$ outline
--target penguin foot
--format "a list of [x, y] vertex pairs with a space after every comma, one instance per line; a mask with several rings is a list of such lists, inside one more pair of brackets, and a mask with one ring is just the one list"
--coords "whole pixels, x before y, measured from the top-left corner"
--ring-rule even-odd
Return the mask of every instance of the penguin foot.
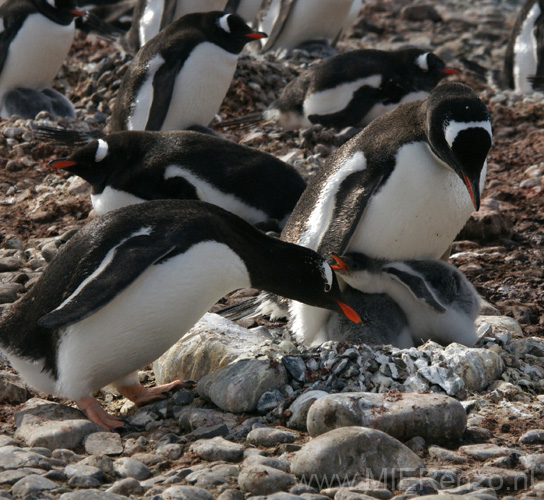
[[170, 391], [177, 390], [184, 388], [192, 388], [197, 384], [191, 380], [181, 381], [183, 380], [177, 380], [173, 382], [149, 388], [138, 384], [123, 386], [116, 386], [116, 388], [121, 395], [134, 402], [135, 404], [140, 405], [158, 400], [165, 399]]
[[85, 397], [76, 401], [76, 403], [89, 420], [110, 431], [125, 427], [126, 424], [124, 420], [113, 416], [107, 413], [100, 404], [94, 397]]

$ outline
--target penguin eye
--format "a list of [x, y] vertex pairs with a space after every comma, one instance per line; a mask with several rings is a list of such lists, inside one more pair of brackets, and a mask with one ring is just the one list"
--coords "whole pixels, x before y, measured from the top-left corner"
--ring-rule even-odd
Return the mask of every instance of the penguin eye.
[[330, 292], [332, 288], [330, 284], [326, 283], [324, 287], [324, 291], [326, 292]]

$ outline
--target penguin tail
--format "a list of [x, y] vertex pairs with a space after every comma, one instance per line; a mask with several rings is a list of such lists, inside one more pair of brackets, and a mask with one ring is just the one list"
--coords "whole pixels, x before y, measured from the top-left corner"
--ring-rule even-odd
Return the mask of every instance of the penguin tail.
[[85, 12], [84, 16], [77, 19], [76, 24], [77, 28], [82, 31], [89, 34], [94, 34], [109, 41], [118, 41], [126, 33], [125, 31], [104, 20], [95, 14], [89, 11], [83, 11]]
[[236, 321], [262, 315], [269, 316], [272, 321], [279, 319], [286, 318], [288, 313], [287, 304], [286, 300], [268, 292], [263, 292], [255, 297], [250, 298], [233, 305], [222, 308], [214, 312], [232, 321]]
[[225, 120], [219, 123], [215, 124], [214, 128], [231, 128], [235, 127], [248, 125], [252, 123], [260, 122], [266, 120], [267, 118], [264, 112], [257, 112], [242, 116], [241, 116], [227, 120]]
[[42, 141], [50, 141], [54, 142], [58, 145], [67, 146], [81, 146], [101, 137], [103, 134], [97, 131], [86, 132], [39, 125], [34, 130], [36, 138]]

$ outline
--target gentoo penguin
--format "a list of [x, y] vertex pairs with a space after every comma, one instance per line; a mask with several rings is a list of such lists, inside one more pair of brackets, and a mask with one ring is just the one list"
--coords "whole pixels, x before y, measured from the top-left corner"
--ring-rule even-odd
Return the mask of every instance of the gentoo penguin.
[[92, 392], [112, 382], [121, 394], [138, 403], [162, 398], [164, 392], [180, 384], [176, 382], [151, 389], [139, 385], [136, 371], [155, 359], [181, 338], [216, 301], [234, 289], [252, 286], [346, 314], [356, 321], [361, 319], [345, 302], [330, 265], [313, 251], [269, 237], [236, 216], [216, 206], [197, 201], [161, 200], [142, 203], [111, 212], [93, 221], [79, 231], [61, 250], [32, 289], [4, 313], [0, 326], [0, 343], [11, 364], [29, 385], [40, 391], [73, 399], [91, 420], [108, 429], [119, 427], [123, 422], [106, 413], [92, 396]]
[[127, 34], [128, 45], [132, 51], [136, 51], [143, 46], [167, 26], [177, 19], [188, 14], [198, 12], [223, 11], [225, 7], [227, 0], [137, 0], [132, 20], [131, 28]]
[[279, 48], [291, 50], [306, 42], [319, 40], [331, 43], [337, 39], [350, 12], [354, 0], [269, 0], [263, 9], [259, 25], [259, 29], [269, 34], [269, 38], [262, 43], [262, 52]]
[[362, 322], [357, 324], [349, 320], [345, 321], [345, 316], [331, 312], [324, 326], [325, 337], [328, 341], [332, 341], [353, 344], [364, 344], [377, 346], [390, 345], [403, 349], [414, 346], [406, 315], [396, 302], [385, 293], [364, 293], [347, 285], [343, 291], [345, 299], [361, 318]]
[[265, 37], [264, 33], [253, 31], [239, 16], [216, 11], [189, 14], [173, 22], [140, 49], [130, 64], [123, 78], [113, 109], [108, 131], [115, 132], [126, 130], [179, 130], [195, 125], [207, 126], [213, 118], [226, 94], [235, 71], [238, 55], [247, 43]]
[[347, 126], [364, 126], [377, 117], [395, 108], [398, 104], [426, 98], [439, 81], [449, 74], [456, 74], [458, 70], [446, 66], [442, 60], [431, 52], [414, 48], [393, 51], [369, 50], [357, 50], [334, 56], [307, 69], [285, 87], [280, 96], [265, 113], [265, 118], [277, 120], [281, 126], [287, 129], [306, 127], [319, 123], [328, 127], [343, 128]]
[[[480, 195], [486, 176], [486, 159], [492, 140], [490, 114], [485, 105], [469, 87], [459, 83], [448, 82], [436, 87], [426, 100], [402, 104], [392, 111], [373, 121], [360, 133], [336, 150], [323, 167], [311, 180], [288, 220], [280, 238], [310, 248], [325, 256], [331, 253], [360, 252], [374, 258], [397, 260], [424, 258], [441, 258], [473, 211], [479, 209]], [[297, 339], [306, 344], [320, 343], [324, 335], [320, 330], [329, 315], [308, 306], [292, 303], [288, 310]], [[279, 314], [278, 306], [267, 297], [261, 297], [258, 312]], [[285, 315], [285, 306], [280, 310]]]
[[[463, 274], [453, 266], [440, 260], [428, 259], [393, 261], [374, 259], [359, 253], [351, 253], [339, 257], [334, 254], [332, 256], [336, 262], [332, 267], [347, 284], [360, 292], [372, 294], [386, 294], [396, 302], [406, 315], [413, 344], [418, 345], [428, 340], [432, 340], [444, 345], [455, 342], [471, 347], [478, 341], [474, 322], [480, 310], [480, 297], [473, 287]], [[351, 299], [350, 304], [355, 305]]]
[[[9, 0], [0, 6], [0, 117], [9, 116], [3, 105], [7, 94], [17, 88], [29, 88], [40, 92], [49, 86], [57, 74], [71, 46], [75, 30], [74, 17], [83, 16], [84, 12], [76, 8], [75, 0]], [[11, 95], [10, 104], [12, 108], [18, 104], [18, 96]], [[33, 114], [25, 118], [35, 118]]]
[[95, 211], [100, 215], [123, 206], [148, 200], [169, 198], [184, 199], [197, 199], [218, 205], [253, 224], [276, 222], [275, 229], [281, 229], [306, 186], [305, 182], [294, 168], [268, 154], [213, 136], [191, 131], [152, 132], [144, 131], [123, 131], [94, 140], [68, 157], [51, 161], [50, 165], [57, 168], [63, 168], [87, 180], [92, 186], [91, 200]]
[[538, 89], [533, 86], [532, 77], [537, 76], [541, 81], [544, 76], [544, 0], [526, 0], [516, 20], [509, 39], [506, 51], [502, 78], [505, 87], [524, 93], [531, 93]]

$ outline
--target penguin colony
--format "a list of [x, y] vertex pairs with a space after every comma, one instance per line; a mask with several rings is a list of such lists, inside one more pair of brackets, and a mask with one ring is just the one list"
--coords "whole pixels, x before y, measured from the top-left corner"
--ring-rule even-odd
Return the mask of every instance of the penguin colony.
[[[4, 313], [0, 322], [0, 346], [16, 370], [35, 389], [74, 400], [90, 419], [109, 430], [124, 424], [104, 411], [91, 393], [109, 383], [138, 405], [164, 397], [164, 392], [183, 386], [182, 380], [149, 389], [138, 384], [137, 371], [177, 342], [220, 297], [237, 288], [254, 287], [264, 290], [253, 302], [237, 305], [229, 313], [286, 315], [298, 341], [310, 346], [331, 340], [410, 347], [428, 340], [476, 344], [474, 320], [479, 310], [479, 296], [460, 271], [440, 260], [474, 209], [478, 210], [486, 173], [486, 158], [493, 139], [489, 111], [475, 93], [463, 83], [439, 81], [458, 72], [427, 50], [412, 48], [386, 53], [370, 49], [337, 55], [310, 68], [289, 84], [266, 113], [289, 129], [319, 123], [329, 127], [366, 126], [359, 134], [339, 148], [307, 184], [292, 167], [268, 155], [210, 134], [184, 130], [192, 127], [206, 132], [228, 89], [241, 51], [289, 50], [313, 40], [334, 44], [360, 12], [361, 0], [324, 0], [245, 0], [233, 1], [138, 0], [130, 29], [119, 43], [136, 51], [117, 94], [114, 110], [102, 136], [92, 139], [67, 157], [51, 160], [51, 166], [80, 176], [90, 183], [92, 203], [98, 217], [84, 227], [66, 244], [34, 287]], [[33, 117], [41, 109], [60, 116], [75, 116], [70, 101], [49, 88], [71, 45], [77, 17], [86, 16], [73, 0], [7, 0], [0, 5], [0, 114]], [[535, 34], [541, 11], [540, 2], [531, 0], [524, 7], [512, 51], [514, 80], [521, 91], [540, 70], [521, 55], [521, 46], [534, 54], [539, 42]], [[265, 235], [260, 229], [273, 220], [281, 232], [280, 239]]]

